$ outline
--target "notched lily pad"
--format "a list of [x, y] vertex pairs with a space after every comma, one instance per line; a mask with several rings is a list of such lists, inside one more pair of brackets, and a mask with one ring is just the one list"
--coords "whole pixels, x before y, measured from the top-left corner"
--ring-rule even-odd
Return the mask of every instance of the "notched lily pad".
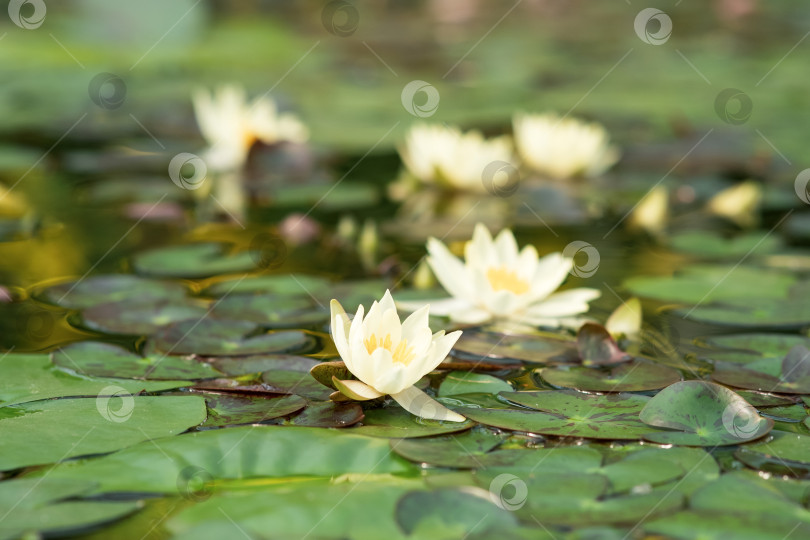
[[330, 280], [316, 276], [293, 274], [281, 274], [279, 275], [264, 275], [235, 279], [230, 279], [216, 282], [203, 290], [203, 294], [210, 296], [220, 296], [234, 294], [252, 293], [257, 294], [268, 294], [282, 296], [307, 296], [322, 297], [329, 294], [331, 286]]
[[258, 267], [262, 259], [262, 253], [247, 251], [228, 253], [225, 245], [214, 243], [193, 243], [195, 244], [177, 245], [158, 248], [142, 252], [135, 255], [132, 260], [132, 265], [137, 274], [148, 276], [186, 278], [193, 279], [203, 278], [221, 274], [248, 271]]
[[149, 335], [166, 326], [173, 323], [186, 320], [198, 320], [208, 315], [208, 308], [205, 303], [189, 299], [152, 299], [148, 298], [140, 299], [131, 298], [121, 301], [94, 305], [82, 311], [81, 320], [83, 326], [101, 333], [128, 335]]
[[405, 458], [418, 463], [427, 463], [435, 466], [457, 468], [476, 468], [485, 467], [487, 453], [501, 443], [505, 437], [483, 428], [477, 427], [467, 432], [443, 437], [438, 437], [392, 440], [391, 444], [393, 451]]
[[[793, 347], [779, 364], [770, 359], [765, 359], [750, 363], [745, 368], [733, 363], [717, 362], [712, 377], [716, 381], [730, 386], [766, 392], [773, 392], [787, 394], [810, 394], [810, 351], [800, 344]], [[775, 368], [778, 364], [778, 373]]]
[[361, 426], [353, 427], [352, 432], [373, 437], [386, 438], [406, 438], [421, 437], [460, 432], [469, 429], [474, 423], [469, 420], [462, 422], [440, 421], [424, 419], [415, 416], [395, 404], [382, 408], [365, 410], [365, 417]]
[[176, 282], [156, 280], [128, 274], [109, 274], [93, 276], [84, 279], [62, 283], [50, 286], [35, 294], [39, 298], [47, 302], [71, 309], [85, 309], [100, 304], [115, 302], [131, 299], [180, 299], [185, 297], [187, 293], [186, 287]]
[[303, 372], [283, 370], [270, 370], [262, 373], [262, 380], [266, 388], [270, 391], [286, 394], [293, 394], [320, 401], [324, 400], [328, 400], [332, 390], [324, 386], [312, 378], [309, 373]]
[[265, 328], [298, 328], [324, 324], [329, 320], [329, 310], [322, 305], [318, 305], [308, 296], [295, 296], [272, 294], [254, 294], [245, 293], [228, 295], [215, 304], [211, 313], [215, 317], [226, 319], [248, 320], [256, 323]]
[[605, 327], [592, 323], [586, 323], [579, 328], [577, 335], [577, 348], [580, 358], [585, 366], [616, 364], [632, 360], [632, 356], [626, 353], [619, 348], [616, 342]]
[[310, 402], [306, 409], [284, 422], [285, 425], [317, 427], [326, 428], [340, 428], [352, 426], [356, 424], [364, 419], [364, 413], [360, 404], [352, 402], [344, 403], [336, 403], [332, 401], [322, 401], [320, 402]]
[[342, 361], [332, 361], [330, 362], [322, 362], [312, 367], [309, 372], [314, 379], [321, 384], [334, 390], [338, 390], [333, 383], [333, 376], [340, 380], [346, 380], [354, 377]]
[[651, 399], [641, 412], [640, 419], [651, 426], [670, 429], [674, 431], [650, 433], [643, 435], [646, 440], [663, 444], [676, 444], [690, 446], [711, 446], [734, 445], [764, 437], [773, 427], [773, 420], [761, 417], [755, 408], [734, 392], [725, 387], [705, 381], [682, 381], [667, 387]]
[[497, 394], [503, 391], [509, 392], [513, 390], [512, 386], [507, 382], [499, 378], [490, 375], [459, 371], [452, 371], [446, 375], [439, 388], [437, 396], [444, 397], [472, 393], [484, 393]]
[[559, 335], [524, 335], [514, 336], [497, 333], [481, 332], [464, 332], [451, 351], [451, 355], [462, 360], [468, 359], [477, 360], [483, 359], [494, 360], [517, 360], [527, 362], [543, 363], [554, 361], [564, 361], [572, 356], [571, 346], [572, 342]]
[[753, 468], [770, 472], [781, 475], [798, 476], [803, 476], [810, 473], [810, 436], [774, 430], [769, 438], [761, 442], [743, 446], [735, 452], [735, 457], [747, 465]]
[[306, 400], [296, 395], [279, 396], [270, 398], [257, 396], [226, 394], [205, 394], [206, 402], [208, 409], [208, 417], [202, 427], [221, 427], [245, 424], [261, 423], [302, 410], [307, 404]]
[[198, 321], [184, 321], [162, 329], [152, 336], [151, 345], [160, 351], [170, 354], [195, 354], [205, 356], [230, 356], [272, 353], [299, 352], [310, 348], [315, 342], [314, 338], [304, 332], [289, 330], [265, 333], [258, 330], [256, 324], [249, 321], [213, 319], [209, 317]]
[[671, 368], [649, 362], [638, 360], [604, 368], [572, 367], [568, 369], [558, 368], [545, 368], [539, 371], [539, 375], [550, 384], [558, 387], [573, 388], [579, 390], [601, 392], [623, 392], [656, 390], [667, 386], [682, 379], [679, 372]]
[[86, 341], [73, 343], [53, 352], [52, 360], [55, 365], [70, 369], [81, 375], [159, 380], [186, 379], [203, 379], [220, 377], [222, 374], [209, 364], [202, 362], [190, 357], [172, 356], [159, 354], [142, 357], [123, 348], [109, 343]]
[[269, 354], [267, 355], [239, 356], [235, 357], [220, 357], [211, 359], [211, 363], [216, 369], [229, 376], [237, 376], [260, 373], [266, 371], [276, 369], [306, 372], [319, 363], [317, 360], [303, 356], [280, 354]]

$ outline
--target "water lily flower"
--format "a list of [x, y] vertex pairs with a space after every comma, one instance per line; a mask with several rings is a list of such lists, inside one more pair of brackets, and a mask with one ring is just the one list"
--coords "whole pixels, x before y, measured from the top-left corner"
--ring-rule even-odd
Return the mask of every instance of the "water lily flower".
[[584, 122], [576, 119], [562, 118], [555, 114], [518, 114], [513, 119], [513, 129], [517, 151], [524, 164], [538, 173], [549, 176], [553, 179], [568, 179], [576, 177], [598, 177], [618, 161], [620, 154], [618, 149], [610, 144], [608, 133], [601, 124]]
[[505, 136], [487, 139], [478, 131], [463, 132], [457, 128], [440, 125], [418, 124], [410, 129], [403, 144], [399, 149], [400, 156], [406, 168], [406, 174], [391, 188], [392, 196], [399, 198], [413, 190], [419, 183], [452, 190], [469, 191], [485, 194], [487, 190], [487, 185], [484, 179], [485, 169], [495, 163], [511, 163], [513, 151], [511, 139]]
[[763, 198], [763, 191], [761, 187], [756, 181], [749, 180], [725, 189], [715, 195], [707, 202], [706, 207], [709, 212], [716, 215], [730, 220], [742, 227], [755, 227], [759, 220], [758, 212]]
[[460, 336], [462, 331], [456, 331], [446, 335], [443, 330], [433, 334], [428, 324], [429, 307], [425, 306], [409, 316], [405, 321], [401, 322], [390, 292], [386, 291], [382, 299], [374, 302], [365, 316], [363, 305], [359, 306], [356, 314], [351, 321], [338, 300], [331, 300], [331, 333], [338, 351], [347, 368], [358, 380], [340, 380], [333, 378], [336, 387], [346, 396], [359, 400], [367, 400], [389, 395], [404, 408], [413, 414], [428, 419], [462, 422], [465, 418], [445, 407], [414, 386], [417, 381], [437, 367], [445, 358]]
[[472, 240], [466, 243], [464, 263], [454, 256], [442, 242], [434, 238], [428, 239], [427, 248], [429, 255], [427, 259], [439, 282], [453, 298], [427, 302], [434, 314], [449, 316], [455, 323], [478, 324], [495, 319], [506, 319], [514, 322], [543, 326], [577, 326], [580, 321], [576, 316], [589, 310], [588, 302], [600, 296], [600, 291], [588, 287], [555, 292], [567, 277], [574, 264], [573, 259], [554, 252], [539, 259], [536, 249], [530, 244], [519, 251], [514, 235], [509, 229], [503, 229], [494, 241], [487, 227], [479, 223], [475, 228]]
[[210, 146], [203, 158], [209, 168], [218, 171], [227, 171], [241, 168], [246, 160], [250, 149], [257, 140], [269, 145], [282, 141], [305, 142], [308, 138], [308, 129], [297, 117], [290, 113], [279, 113], [275, 100], [266, 96], [260, 97], [249, 103], [243, 88], [235, 85], [222, 86], [213, 95], [202, 89], [194, 92], [193, 103], [195, 114], [200, 131]]

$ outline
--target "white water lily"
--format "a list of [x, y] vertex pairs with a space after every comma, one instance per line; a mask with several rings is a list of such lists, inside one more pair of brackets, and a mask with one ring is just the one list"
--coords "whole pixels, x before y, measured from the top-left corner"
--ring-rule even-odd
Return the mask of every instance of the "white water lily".
[[434, 238], [428, 239], [427, 248], [429, 253], [428, 262], [442, 286], [451, 294], [452, 298], [428, 302], [434, 315], [446, 315], [458, 323], [477, 324], [496, 319], [504, 319], [516, 322], [541, 326], [575, 325], [580, 321], [577, 316], [589, 310], [588, 302], [600, 296], [600, 291], [588, 287], [555, 292], [567, 277], [574, 264], [573, 259], [556, 252], [539, 259], [536, 249], [530, 244], [519, 251], [514, 235], [509, 229], [503, 229], [494, 241], [487, 227], [479, 223], [475, 228], [472, 240], [466, 243], [464, 263], [454, 256], [442, 242]]
[[554, 179], [567, 179], [577, 177], [592, 177], [600, 175], [617, 162], [620, 155], [618, 149], [610, 144], [608, 132], [598, 123], [586, 123], [576, 119], [562, 118], [555, 114], [533, 114], [517, 114], [513, 120], [513, 129], [517, 151], [523, 162], [531, 169]]
[[409, 176], [401, 182], [419, 183], [451, 189], [487, 193], [487, 187], [484, 177], [484, 170], [492, 164], [500, 162], [511, 163], [513, 153], [511, 139], [505, 136], [487, 139], [478, 131], [463, 132], [457, 128], [440, 125], [417, 124], [411, 128], [399, 150], [400, 155]]
[[218, 171], [227, 171], [241, 168], [246, 160], [249, 150], [255, 142], [260, 141], [266, 144], [273, 144], [281, 141], [304, 142], [308, 139], [308, 129], [295, 115], [288, 113], [280, 113], [274, 100], [269, 97], [260, 97], [249, 103], [244, 89], [235, 85], [227, 85], [222, 87], [212, 94], [204, 90], [196, 90], [193, 95], [193, 102], [195, 114], [200, 131], [210, 146], [203, 158], [211, 169]]
[[404, 408], [413, 414], [424, 418], [459, 422], [464, 421], [464, 417], [448, 409], [414, 386], [417, 381], [437, 367], [445, 358], [460, 336], [462, 331], [456, 331], [446, 335], [443, 330], [433, 334], [428, 324], [428, 306], [423, 307], [401, 322], [390, 292], [386, 291], [382, 299], [373, 303], [365, 317], [363, 305], [359, 306], [355, 317], [351, 321], [338, 300], [331, 300], [331, 333], [337, 349], [348, 370], [359, 380], [340, 380], [332, 378], [337, 388], [345, 395], [354, 399], [367, 400], [389, 395]]

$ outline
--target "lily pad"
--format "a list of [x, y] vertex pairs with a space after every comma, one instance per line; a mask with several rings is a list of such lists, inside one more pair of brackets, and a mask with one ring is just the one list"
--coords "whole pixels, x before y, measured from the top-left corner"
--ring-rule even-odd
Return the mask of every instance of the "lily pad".
[[759, 408], [765, 408], [789, 405], [795, 402], [791, 399], [783, 396], [779, 396], [771, 394], [754, 391], [744, 390], [737, 390], [736, 393], [742, 397], [753, 406]]
[[739, 235], [731, 239], [701, 230], [683, 232], [672, 235], [669, 240], [671, 245], [674, 250], [683, 252], [702, 257], [715, 259], [730, 258], [738, 258], [751, 255], [761, 256], [775, 252], [782, 247], [783, 242], [779, 236], [764, 232], [755, 232]]
[[474, 423], [470, 421], [460, 422], [430, 420], [417, 417], [395, 404], [382, 408], [365, 410], [365, 417], [361, 426], [352, 427], [352, 432], [372, 437], [387, 438], [407, 438], [422, 437], [460, 432], [469, 429]]
[[233, 376], [237, 376], [263, 372], [269, 370], [276, 369], [296, 371], [308, 371], [314, 366], [319, 364], [318, 361], [308, 357], [282, 354], [274, 355], [261, 355], [237, 357], [220, 357], [212, 360], [213, 366], [218, 370], [227, 375]]
[[203, 471], [213, 480], [241, 479], [255, 477], [277, 478], [303, 476], [330, 478], [341, 474], [357, 474], [362, 475], [413, 472], [413, 466], [390, 451], [387, 441], [358, 435], [354, 431], [299, 427], [255, 425], [202, 431], [148, 441], [106, 456], [63, 463], [50, 470], [49, 478], [96, 479], [100, 485], [95, 491], [100, 493], [125, 491], [177, 494], [182, 471], [190, 467]]
[[291, 418], [284, 423], [294, 426], [316, 427], [329, 428], [341, 428], [351, 426], [356, 424], [364, 419], [364, 413], [362, 407], [357, 403], [352, 402], [348, 403], [336, 403], [332, 401], [324, 401], [322, 402], [310, 402], [304, 410]]
[[712, 378], [718, 382], [731, 386], [760, 391], [790, 394], [810, 394], [810, 351], [802, 346], [798, 345], [791, 349], [781, 362], [765, 359], [750, 363], [745, 367], [741, 367], [735, 364], [720, 362], [716, 363]]
[[643, 396], [628, 394], [592, 395], [566, 391], [546, 391], [542, 392], [512, 392], [499, 394], [504, 398], [512, 402], [541, 411], [460, 408], [459, 412], [471, 419], [481, 423], [507, 429], [567, 437], [582, 437], [600, 439], [634, 440], [639, 438], [650, 429], [638, 420], [638, 414], [650, 398]]
[[530, 336], [513, 336], [484, 332], [464, 332], [451, 351], [452, 356], [463, 359], [499, 359], [541, 363], [548, 362], [569, 353], [572, 343], [560, 337], [546, 337], [542, 335]]
[[351, 379], [353, 376], [343, 361], [333, 361], [331, 362], [323, 362], [313, 366], [310, 370], [310, 375], [319, 383], [334, 390], [337, 390], [333, 382], [333, 376], [340, 380], [344, 380]]
[[0, 430], [4, 434], [0, 441], [0, 470], [10, 470], [28, 466], [59, 462], [72, 457], [110, 452], [147, 440], [177, 434], [204, 421], [206, 417], [205, 402], [198, 396], [135, 396], [120, 393], [91, 399], [72, 399], [50, 400], [5, 407], [0, 415]]
[[247, 251], [228, 253], [224, 245], [213, 243], [195, 243], [192, 244], [169, 246], [146, 251], [139, 253], [132, 258], [132, 265], [137, 274], [148, 276], [198, 279], [222, 274], [249, 271], [258, 267], [261, 261], [261, 254], [257, 252]]
[[324, 386], [312, 378], [309, 373], [304, 372], [281, 370], [270, 370], [262, 373], [262, 380], [266, 388], [270, 391], [286, 394], [293, 394], [316, 400], [328, 400], [333, 390]]
[[799, 330], [805, 328], [810, 322], [810, 306], [796, 295], [788, 294], [786, 298], [751, 298], [749, 293], [749, 297], [744, 295], [734, 300], [725, 300], [721, 303], [702, 305], [693, 308], [676, 310], [676, 314], [694, 321], [741, 328]]
[[314, 339], [304, 332], [289, 330], [267, 333], [259, 332], [255, 323], [248, 321], [214, 319], [210, 317], [199, 321], [184, 321], [167, 327], [154, 334], [150, 343], [159, 351], [174, 355], [193, 354], [208, 356], [227, 356], [293, 352], [306, 349], [314, 345]]
[[283, 274], [281, 275], [265, 275], [219, 281], [203, 290], [203, 294], [210, 296], [221, 296], [233, 294], [253, 293], [258, 294], [268, 294], [284, 296], [306, 296], [323, 297], [329, 294], [331, 287], [330, 281], [322, 277], [297, 274]]
[[568, 369], [556, 368], [545, 368], [539, 371], [540, 376], [549, 383], [558, 387], [572, 388], [580, 390], [602, 392], [621, 392], [654, 390], [662, 388], [682, 379], [679, 372], [671, 368], [649, 362], [637, 360], [604, 369], [581, 367], [572, 367]]
[[208, 411], [208, 417], [202, 427], [222, 427], [235, 425], [260, 423], [297, 412], [306, 407], [307, 403], [305, 399], [295, 395], [282, 396], [271, 398], [255, 396], [244, 396], [224, 394], [205, 394]]
[[212, 310], [212, 316], [224, 319], [234, 319], [251, 321], [258, 324], [264, 328], [299, 328], [323, 324], [329, 320], [329, 311], [326, 307], [317, 305], [310, 297], [266, 294], [262, 295], [254, 294], [231, 294], [215, 304]]
[[454, 371], [447, 374], [440, 386], [437, 394], [442, 397], [471, 393], [484, 393], [497, 394], [503, 391], [509, 392], [513, 390], [512, 386], [506, 381], [490, 375], [458, 371]]
[[579, 329], [577, 335], [577, 347], [580, 359], [585, 366], [604, 365], [620, 363], [632, 360], [632, 356], [621, 350], [606, 328], [600, 325], [592, 323], [585, 323]]
[[771, 437], [761, 442], [743, 446], [735, 452], [735, 457], [750, 467], [775, 473], [793, 476], [802, 476], [810, 472], [810, 436], [773, 430]]
[[191, 385], [190, 381], [138, 381], [115, 378], [98, 378], [78, 375], [71, 371], [52, 364], [48, 355], [6, 354], [0, 364], [0, 407], [22, 403], [59, 397], [97, 396], [104, 390], [114, 387], [119, 391], [135, 394], [143, 392], [156, 392]]
[[24, 478], [3, 481], [0, 485], [0, 515], [3, 519], [0, 523], [0, 538], [19, 538], [30, 532], [67, 534], [112, 521], [133, 513], [143, 506], [139, 501], [100, 501], [76, 499], [95, 488], [95, 482], [88, 480], [60, 480], [45, 478]]
[[189, 299], [128, 299], [116, 302], [100, 304], [85, 309], [81, 314], [81, 319], [83, 326], [101, 333], [129, 335], [149, 335], [168, 325], [179, 321], [190, 320], [198, 320], [208, 315], [208, 307], [203, 303]]
[[683, 511], [647, 522], [643, 528], [647, 533], [664, 535], [668, 538], [691, 540], [698, 538], [708, 540], [724, 540], [730, 538], [737, 540], [784, 540], [796, 533], [796, 538], [810, 537], [810, 525], [803, 523], [797, 523], [793, 520], [783, 520], [770, 517], [765, 520], [739, 512], [724, 514], [713, 512], [689, 510]]
[[186, 287], [176, 282], [155, 280], [128, 274], [110, 274], [104, 275], [91, 276], [84, 279], [62, 283], [50, 286], [40, 291], [36, 296], [50, 303], [71, 309], [85, 309], [100, 304], [123, 301], [129, 299], [177, 299], [184, 298], [187, 293]]
[[504, 440], [504, 436], [496, 434], [489, 430], [480, 428], [473, 428], [472, 430], [459, 434], [440, 437], [405, 439], [391, 440], [392, 449], [401, 456], [418, 463], [427, 463], [433, 466], [459, 468], [477, 468], [486, 466], [482, 460], [487, 453], [500, 444]]
[[671, 429], [678, 431], [649, 433], [644, 435], [644, 439], [663, 444], [677, 444], [691, 446], [711, 446], [734, 445], [764, 437], [773, 427], [773, 420], [761, 417], [753, 406], [729, 389], [719, 385], [703, 381], [682, 381], [674, 384], [661, 391], [649, 401], [639, 416], [642, 421], [652, 426]]
[[74, 370], [81, 375], [104, 377], [119, 377], [156, 380], [169, 379], [203, 379], [220, 377], [221, 373], [208, 364], [189, 357], [162, 355], [151, 355], [142, 357], [116, 345], [100, 342], [85, 341], [70, 344], [52, 353], [52, 360], [55, 365]]
[[[703, 340], [708, 345], [722, 348], [739, 350], [742, 361], [748, 362], [761, 358], [782, 358], [796, 345], [810, 346], [810, 339], [804, 336], [785, 334], [753, 333], [743, 333], [708, 337]], [[724, 354], [722, 359], [726, 361], [737, 361]]]

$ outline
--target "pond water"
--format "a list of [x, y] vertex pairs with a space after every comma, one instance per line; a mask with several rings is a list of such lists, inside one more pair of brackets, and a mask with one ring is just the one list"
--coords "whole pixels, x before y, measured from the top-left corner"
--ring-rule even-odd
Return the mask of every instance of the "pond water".
[[[0, 138], [0, 538], [810, 538], [810, 173], [788, 160], [799, 153], [804, 94], [795, 94], [802, 54], [780, 56], [801, 38], [805, 10], [761, 8], [764, 22], [760, 35], [745, 3], [718, 2], [714, 37], [706, 35], [696, 6], [681, 7], [671, 49], [630, 31], [614, 40], [610, 23], [631, 26], [639, 8], [595, 8], [585, 15], [537, 2], [496, 32], [465, 62], [471, 34], [483, 35], [501, 10], [479, 7], [468, 17], [437, 4], [413, 9], [360, 9], [361, 20], [375, 20], [373, 33], [350, 37], [353, 8], [332, 1], [317, 14], [343, 10], [349, 18], [312, 23], [303, 9], [207, 7], [206, 15], [229, 15], [210, 26], [193, 14], [171, 46], [122, 79], [103, 68], [145, 47], [135, 35], [107, 36], [111, 50], [94, 53], [99, 38], [83, 32], [107, 32], [87, 24], [87, 13], [99, 7], [93, 1], [63, 12], [53, 9], [58, 36], [28, 31], [15, 22], [7, 38], [64, 76], [65, 96], [78, 87], [92, 102], [83, 114], [62, 97], [0, 89], [10, 128]], [[488, 301], [470, 307], [467, 313], [435, 316], [447, 296], [432, 236], [459, 257], [475, 251], [465, 243], [487, 230], [513, 232], [518, 245], [572, 260], [560, 275], [562, 292], [592, 287], [601, 296], [584, 302], [586, 308], [528, 323], [528, 311], [461, 322]], [[238, 168], [217, 167], [216, 142], [205, 150], [187, 100], [193, 83], [236, 79], [265, 90], [246, 47], [285, 52], [270, 65], [283, 70], [315, 53], [279, 91], [285, 109], [302, 109], [311, 138], [266, 141], [249, 131]], [[433, 302], [432, 332], [463, 330], [443, 363], [417, 374], [405, 390], [379, 391], [381, 375], [359, 377], [334, 329], [343, 319], [329, 314], [336, 298], [350, 315], [381, 300], [388, 289], [401, 308]], [[574, 109], [627, 57], [635, 68], [606, 80], [585, 114], [610, 125], [622, 158], [567, 179], [522, 163], [482, 158], [520, 110]], [[408, 153], [408, 131], [418, 121], [482, 128], [488, 137], [440, 172], [453, 144]], [[537, 273], [536, 284], [498, 247], [473, 295], [506, 290], [518, 297], [555, 273]], [[723, 93], [726, 85], [754, 71], [787, 81], [779, 92]], [[374, 334], [354, 344], [370, 353], [387, 347], [393, 368], [415, 362], [406, 341], [401, 348]], [[505, 175], [475, 171], [470, 187], [458, 189], [455, 172], [483, 160]], [[427, 84], [426, 103], [400, 100], [408, 81]], [[418, 160], [436, 149], [431, 177], [415, 181]], [[24, 73], [25, 59], [8, 54], [9, 70]], [[727, 103], [767, 112], [750, 120]], [[131, 13], [133, 28], [150, 28], [149, 16]], [[192, 185], [199, 157], [210, 174]], [[441, 94], [438, 114], [423, 109]], [[460, 421], [436, 420], [436, 415], [461, 415]]]

